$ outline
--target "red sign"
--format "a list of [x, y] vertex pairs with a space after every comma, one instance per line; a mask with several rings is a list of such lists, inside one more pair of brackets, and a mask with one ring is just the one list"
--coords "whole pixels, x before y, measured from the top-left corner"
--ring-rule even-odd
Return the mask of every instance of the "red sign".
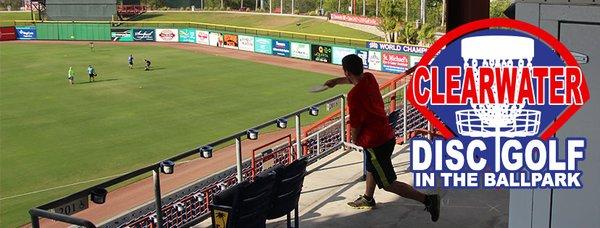
[[12, 40], [16, 40], [17, 38], [16, 31], [15, 27], [0, 27], [0, 41]]
[[390, 53], [383, 52], [382, 55], [382, 62], [383, 70], [387, 72], [398, 73], [400, 73], [406, 71], [409, 65], [409, 58], [407, 55]]
[[380, 19], [378, 18], [372, 18], [360, 16], [335, 13], [331, 13], [331, 20], [343, 21], [348, 22], [362, 24], [375, 26], [379, 25]]

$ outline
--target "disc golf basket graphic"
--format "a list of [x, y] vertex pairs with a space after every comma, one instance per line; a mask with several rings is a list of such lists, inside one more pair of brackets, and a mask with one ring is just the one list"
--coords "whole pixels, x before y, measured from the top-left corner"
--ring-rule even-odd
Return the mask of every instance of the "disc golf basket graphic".
[[[495, 138], [495, 148], [496, 158], [499, 158], [501, 137], [524, 137], [536, 135], [539, 131], [541, 111], [524, 109], [526, 103], [516, 103], [516, 97], [519, 93], [519, 87], [523, 70], [532, 70], [532, 62], [534, 55], [534, 39], [516, 36], [498, 35], [488, 35], [465, 38], [461, 40], [461, 56], [464, 62], [463, 71], [466, 71], [467, 67], [472, 67], [475, 85], [479, 84], [480, 77], [479, 72], [479, 67], [506, 68], [516, 67], [516, 89], [514, 93], [515, 98], [511, 104], [506, 95], [503, 101], [498, 101], [498, 93], [495, 79], [491, 88], [496, 102], [492, 103], [486, 101], [470, 102], [471, 109], [461, 110], [455, 112], [458, 134], [471, 137]], [[499, 159], [496, 159], [496, 171], [499, 171]], [[476, 92], [480, 94], [480, 86], [475, 86]]]

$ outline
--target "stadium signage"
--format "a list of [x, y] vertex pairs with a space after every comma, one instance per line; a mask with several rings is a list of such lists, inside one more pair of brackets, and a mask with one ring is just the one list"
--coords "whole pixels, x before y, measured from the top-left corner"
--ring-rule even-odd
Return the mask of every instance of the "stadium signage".
[[35, 40], [37, 37], [36, 31], [36, 27], [34, 26], [29, 26], [27, 27], [16, 27], [17, 37], [18, 40]]
[[194, 29], [179, 29], [179, 42], [188, 43], [195, 43], [196, 41], [196, 30]]
[[209, 35], [209, 42], [210, 46], [212, 46], [223, 47], [223, 35], [220, 33], [214, 32], [210, 32]]
[[310, 44], [303, 43], [291, 42], [291, 57], [309, 60], [311, 59], [311, 53]]
[[421, 56], [410, 56], [410, 67], [412, 67], [418, 64], [421, 59]]
[[255, 37], [255, 45], [254, 43], [255, 48], [255, 52], [259, 53], [268, 54], [272, 54], [272, 40], [268, 38], [259, 37]]
[[377, 18], [372, 18], [360, 16], [343, 14], [335, 13], [331, 13], [330, 15], [332, 20], [342, 21], [354, 23], [370, 25], [374, 26], [378, 26], [380, 22], [381, 21]]
[[209, 39], [209, 32], [207, 31], [200, 30], [196, 30], [196, 43], [201, 44], [208, 45], [210, 44]]
[[237, 49], [238, 49], [238, 36], [234, 34], [225, 34], [224, 37], [224, 47], [228, 48]]
[[383, 52], [382, 55], [382, 67], [383, 71], [394, 73], [400, 73], [405, 71], [408, 69], [409, 61], [409, 57], [406, 55]]
[[281, 40], [272, 40], [272, 44], [273, 54], [276, 55], [287, 57], [291, 56], [290, 55], [290, 43], [289, 41]]
[[342, 58], [348, 55], [352, 54], [356, 54], [356, 49], [351, 48], [337, 47], [334, 46], [332, 49], [332, 63], [335, 64], [341, 65], [342, 63]]
[[133, 37], [134, 41], [147, 42], [151, 42], [155, 41], [155, 30], [153, 29], [133, 29], [134, 36]]
[[421, 54], [425, 53], [428, 49], [427, 47], [415, 46], [411, 45], [397, 44], [392, 43], [376, 42], [367, 42], [366, 48], [375, 49], [386, 51], [391, 51], [408, 53], [417, 54]]
[[112, 41], [119, 42], [130, 42], [134, 40], [133, 36], [132, 31], [131, 29], [111, 29], [111, 37]]
[[369, 69], [374, 70], [381, 71], [382, 63], [381, 59], [382, 57], [382, 53], [378, 51], [369, 51], [368, 60]]
[[310, 58], [314, 61], [329, 63], [331, 63], [332, 57], [332, 49], [330, 46], [320, 45], [316, 45], [312, 44], [311, 47], [312, 57]]
[[369, 58], [368, 51], [366, 50], [357, 50], [356, 54], [363, 60], [363, 67], [366, 69], [368, 69], [369, 65]]
[[178, 29], [156, 29], [156, 41], [159, 42], [177, 42], [179, 41], [178, 34]]
[[583, 188], [582, 173], [579, 163], [585, 159], [587, 141], [584, 137], [570, 135], [563, 139], [552, 138], [560, 127], [589, 100], [589, 92], [585, 78], [576, 60], [566, 47], [550, 34], [535, 26], [516, 20], [495, 18], [468, 23], [448, 33], [432, 46], [420, 62], [407, 87], [407, 100], [438, 129], [442, 137], [436, 139], [414, 138], [410, 144], [411, 170], [414, 175], [414, 186], [428, 188], [440, 186], [453, 188]]
[[247, 51], [254, 52], [254, 37], [252, 36], [238, 35], [238, 48], [241, 50]]

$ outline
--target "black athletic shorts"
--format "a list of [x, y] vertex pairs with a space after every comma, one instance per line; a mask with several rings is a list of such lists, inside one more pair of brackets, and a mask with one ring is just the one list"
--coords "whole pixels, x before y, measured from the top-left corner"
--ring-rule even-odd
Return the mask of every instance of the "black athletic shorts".
[[398, 178], [396, 174], [391, 160], [391, 156], [394, 150], [396, 140], [392, 139], [377, 147], [371, 148], [365, 148], [364, 152], [366, 155], [366, 170], [372, 173], [375, 178], [376, 183], [379, 188], [384, 188], [389, 186], [393, 182]]
[[90, 78], [95, 76], [95, 74], [88, 74]]

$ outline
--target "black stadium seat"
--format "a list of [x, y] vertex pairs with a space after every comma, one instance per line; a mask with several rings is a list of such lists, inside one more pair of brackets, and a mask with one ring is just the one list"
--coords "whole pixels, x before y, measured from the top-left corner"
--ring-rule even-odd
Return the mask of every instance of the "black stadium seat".
[[298, 227], [299, 223], [298, 212], [298, 204], [303, 184], [304, 177], [306, 173], [307, 162], [306, 158], [295, 161], [289, 165], [284, 167], [280, 167], [275, 170], [277, 176], [277, 180], [273, 194], [271, 209], [267, 213], [267, 219], [274, 219], [282, 216], [287, 215], [287, 223], [288, 227], [291, 227], [291, 218], [290, 214], [292, 210], [295, 210], [295, 227]]
[[253, 182], [245, 181], [235, 185], [224, 191], [214, 196], [213, 201], [210, 206], [213, 227], [223, 228], [228, 227], [246, 227], [250, 228], [261, 227], [265, 227], [266, 219], [274, 219], [287, 215], [287, 225], [291, 228], [291, 211], [295, 210], [295, 227], [299, 227], [298, 210], [298, 204], [300, 196], [307, 165], [307, 159], [303, 158], [292, 163], [286, 166], [276, 166], [262, 172], [256, 178]]
[[259, 227], [265, 227], [266, 219], [265, 215], [271, 206], [271, 198], [274, 185], [276, 181], [276, 176], [274, 172], [265, 172], [257, 177], [254, 182], [250, 183], [246, 181], [235, 185], [214, 197], [211, 206], [212, 216], [212, 222], [215, 227], [246, 227], [250, 228]]

